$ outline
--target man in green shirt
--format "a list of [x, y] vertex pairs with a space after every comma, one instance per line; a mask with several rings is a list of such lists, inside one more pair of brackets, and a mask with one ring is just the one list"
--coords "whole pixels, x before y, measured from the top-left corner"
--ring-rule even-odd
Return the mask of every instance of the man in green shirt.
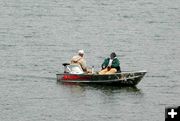
[[117, 71], [121, 72], [120, 67], [120, 63], [117, 57], [116, 56], [115, 52], [113, 52], [110, 54], [110, 58], [106, 58], [103, 63], [102, 66], [102, 70], [98, 73], [101, 74], [113, 74], [117, 72]]

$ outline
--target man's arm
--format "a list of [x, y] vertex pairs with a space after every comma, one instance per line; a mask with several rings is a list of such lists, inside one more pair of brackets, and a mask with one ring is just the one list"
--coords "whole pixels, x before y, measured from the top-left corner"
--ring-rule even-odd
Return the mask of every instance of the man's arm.
[[120, 63], [118, 59], [114, 60], [116, 62], [112, 63], [112, 67], [111, 65], [112, 69], [114, 66], [114, 68], [119, 67]]

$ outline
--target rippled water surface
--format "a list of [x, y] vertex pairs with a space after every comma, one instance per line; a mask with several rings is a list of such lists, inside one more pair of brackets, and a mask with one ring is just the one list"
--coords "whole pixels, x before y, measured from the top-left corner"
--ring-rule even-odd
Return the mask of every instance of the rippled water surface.
[[[164, 110], [166, 106], [180, 105], [180, 46], [180, 0], [0, 0], [0, 121], [7, 121], [81, 121], [164, 121]], [[106, 86], [90, 85], [64, 85], [56, 82], [56, 74], [63, 71], [61, 64], [68, 61], [76, 53], [78, 49], [84, 49], [88, 66], [94, 65], [96, 70], [99, 70], [103, 59], [108, 56], [112, 51], [116, 52], [121, 62], [121, 69], [125, 71], [148, 70], [147, 74], [137, 86], [132, 88], [129, 87], [125, 88]]]

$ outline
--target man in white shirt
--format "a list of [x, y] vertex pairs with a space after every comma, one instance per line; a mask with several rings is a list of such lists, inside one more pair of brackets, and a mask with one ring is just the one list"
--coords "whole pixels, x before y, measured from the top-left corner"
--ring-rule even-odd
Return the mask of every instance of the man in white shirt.
[[78, 53], [78, 55], [73, 56], [71, 60], [71, 64], [79, 64], [85, 73], [86, 71], [87, 73], [87, 68], [85, 59], [84, 58], [84, 50], [79, 50]]

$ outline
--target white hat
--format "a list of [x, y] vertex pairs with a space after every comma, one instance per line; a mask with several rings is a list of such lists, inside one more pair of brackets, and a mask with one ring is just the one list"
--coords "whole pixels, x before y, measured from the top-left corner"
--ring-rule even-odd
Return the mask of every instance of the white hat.
[[80, 50], [79, 49], [78, 54], [84, 54], [84, 50]]

